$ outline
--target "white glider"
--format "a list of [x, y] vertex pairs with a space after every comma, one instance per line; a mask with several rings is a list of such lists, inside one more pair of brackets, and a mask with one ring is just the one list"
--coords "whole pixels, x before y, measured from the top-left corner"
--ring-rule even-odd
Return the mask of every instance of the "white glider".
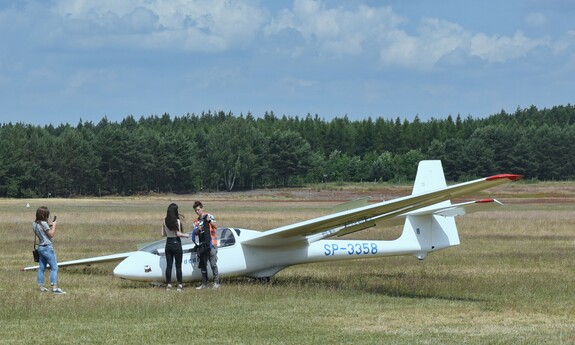
[[[268, 279], [286, 267], [305, 263], [399, 255], [412, 255], [422, 260], [428, 253], [460, 244], [454, 217], [502, 205], [498, 200], [490, 199], [453, 204], [451, 200], [502, 184], [520, 179], [522, 175], [506, 174], [496, 175], [450, 186], [447, 186], [440, 161], [420, 161], [413, 190], [411, 195], [335, 213], [265, 231], [258, 231], [236, 228], [218, 228], [218, 264], [220, 277], [243, 276]], [[113, 274], [123, 279], [164, 283], [166, 262], [164, 252], [165, 240], [159, 240], [137, 251], [128, 252], [69, 261], [58, 263], [59, 267], [91, 264], [110, 261], [121, 261], [114, 270]], [[387, 241], [369, 240], [332, 239], [378, 225], [394, 225], [404, 223], [403, 231], [399, 238]], [[181, 239], [184, 252], [183, 275], [186, 282], [202, 280], [194, 245], [189, 239]], [[34, 270], [39, 266], [30, 266], [21, 270]]]

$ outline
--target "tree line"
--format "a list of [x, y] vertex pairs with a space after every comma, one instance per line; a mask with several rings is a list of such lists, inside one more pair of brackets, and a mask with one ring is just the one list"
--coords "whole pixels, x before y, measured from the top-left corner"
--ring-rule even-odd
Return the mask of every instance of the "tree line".
[[571, 104], [540, 110], [533, 106], [510, 113], [504, 111], [482, 119], [451, 117], [421, 121], [417, 116], [413, 121], [381, 118], [352, 121], [345, 116], [328, 121], [309, 114], [304, 117], [277, 116], [272, 112], [267, 112], [261, 117], [221, 112], [209, 112], [172, 117], [168, 114], [147, 116], [137, 119], [130, 115], [118, 122], [110, 122], [104, 117], [98, 124], [80, 121], [75, 127], [68, 124], [40, 126], [20, 123], [5, 123], [0, 126], [0, 197], [133, 195], [143, 193], [189, 193], [201, 191], [227, 191], [328, 182], [381, 182], [414, 180], [418, 161], [425, 159], [442, 159], [447, 180], [459, 181], [501, 173], [523, 174], [526, 179], [547, 180], [571, 180], [575, 178], [575, 108]]

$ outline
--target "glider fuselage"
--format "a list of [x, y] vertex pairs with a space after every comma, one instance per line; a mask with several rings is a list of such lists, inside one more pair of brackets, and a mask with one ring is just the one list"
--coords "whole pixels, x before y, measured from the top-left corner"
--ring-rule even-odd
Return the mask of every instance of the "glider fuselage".
[[[351, 259], [418, 253], [423, 249], [413, 241], [407, 241], [403, 236], [396, 240], [388, 241], [366, 240], [336, 240], [332, 239], [318, 240], [312, 243], [305, 241], [298, 242], [289, 246], [265, 247], [242, 245], [242, 236], [249, 238], [252, 232], [256, 234], [260, 232], [251, 230], [223, 228], [217, 231], [227, 233], [227, 242], [218, 249], [218, 265], [220, 277], [247, 276], [257, 278], [265, 278], [270, 277], [285, 268], [294, 265], [307, 263]], [[165, 277], [166, 259], [163, 253], [164, 240], [160, 240], [145, 248], [132, 254], [122, 261], [114, 270], [114, 275], [128, 280], [164, 282]], [[184, 255], [182, 269], [185, 282], [202, 280], [198, 265], [198, 260], [193, 243], [183, 243]], [[175, 272], [171, 275], [175, 278]]]

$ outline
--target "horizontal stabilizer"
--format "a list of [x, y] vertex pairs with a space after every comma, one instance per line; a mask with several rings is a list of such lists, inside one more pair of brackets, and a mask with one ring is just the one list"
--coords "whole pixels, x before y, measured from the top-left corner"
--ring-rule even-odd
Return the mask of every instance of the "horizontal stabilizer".
[[446, 217], [454, 217], [480, 211], [484, 211], [498, 206], [503, 206], [502, 203], [495, 199], [482, 199], [484, 200], [473, 201], [467, 202], [435, 208], [428, 208], [424, 210], [411, 212], [405, 215], [422, 215], [429, 214], [438, 215]]

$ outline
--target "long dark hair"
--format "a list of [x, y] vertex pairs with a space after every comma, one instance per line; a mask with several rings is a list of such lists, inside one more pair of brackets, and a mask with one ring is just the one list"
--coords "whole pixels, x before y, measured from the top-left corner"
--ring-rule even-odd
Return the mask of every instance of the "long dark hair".
[[165, 222], [165, 223], [169, 230], [175, 231], [180, 230], [178, 227], [178, 219], [180, 219], [180, 217], [177, 204], [173, 203], [168, 206]]
[[48, 218], [50, 214], [48, 207], [44, 206], [42, 206], [38, 208], [36, 212], [36, 218], [35, 222], [38, 223], [39, 223], [42, 221], [48, 221]]

